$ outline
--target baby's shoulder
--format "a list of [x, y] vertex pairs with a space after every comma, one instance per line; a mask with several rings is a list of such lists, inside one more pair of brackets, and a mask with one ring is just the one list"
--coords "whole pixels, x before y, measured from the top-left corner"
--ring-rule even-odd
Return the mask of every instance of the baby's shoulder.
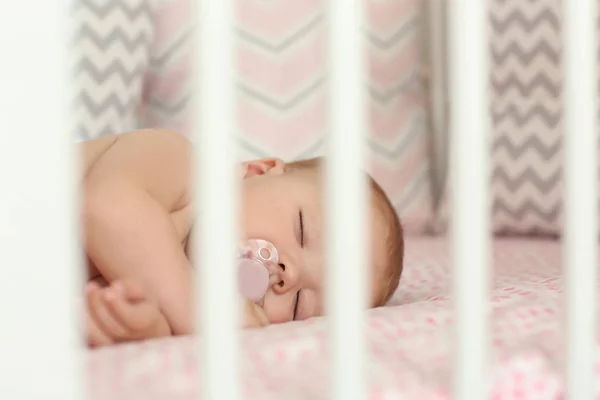
[[82, 142], [77, 144], [79, 155], [80, 155], [83, 169], [83, 176], [86, 176], [87, 174], [97, 162], [117, 140], [117, 135], [112, 135], [93, 140]]

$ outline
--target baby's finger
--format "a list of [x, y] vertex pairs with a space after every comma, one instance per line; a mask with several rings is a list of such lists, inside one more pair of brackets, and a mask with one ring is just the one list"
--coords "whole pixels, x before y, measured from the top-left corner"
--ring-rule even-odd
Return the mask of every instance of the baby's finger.
[[110, 293], [110, 288], [106, 288], [102, 289], [90, 289], [88, 293], [88, 303], [91, 316], [102, 331], [113, 339], [118, 340], [128, 336], [128, 333], [124, 326], [117, 317], [112, 312], [109, 306], [108, 307], [109, 302], [105, 300], [105, 296]]
[[96, 347], [107, 346], [113, 343], [112, 339], [100, 329], [93, 319], [89, 313], [86, 313], [86, 332], [88, 344], [91, 347]]
[[254, 305], [254, 314], [261, 325], [262, 326], [268, 326], [270, 323], [266, 314], [264, 311], [264, 309], [259, 306], [255, 304]]
[[257, 328], [264, 327], [269, 325], [269, 321], [263, 309], [258, 305], [250, 301], [245, 301], [245, 321], [244, 328]]
[[106, 300], [107, 307], [123, 326], [127, 329], [129, 336], [143, 333], [145, 331], [150, 328], [151, 324], [156, 320], [154, 313], [156, 312], [156, 307], [153, 307], [151, 303], [147, 302], [141, 302], [134, 304], [128, 301], [122, 296], [115, 296], [117, 297], [108, 296]]
[[101, 288], [97, 281], [93, 280], [94, 281], [89, 281], [86, 285], [85, 290], [86, 288], [86, 295], [88, 295], [92, 292]]
[[115, 281], [111, 286], [116, 293], [120, 293], [124, 299], [133, 302], [137, 302], [146, 300], [146, 294], [141, 285], [135, 282], [125, 281]]

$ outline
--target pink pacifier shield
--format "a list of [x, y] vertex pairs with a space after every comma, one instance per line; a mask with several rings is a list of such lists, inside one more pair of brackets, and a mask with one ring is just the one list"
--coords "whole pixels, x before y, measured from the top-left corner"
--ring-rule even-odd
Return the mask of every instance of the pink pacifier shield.
[[266, 267], [260, 262], [253, 259], [240, 259], [239, 264], [238, 283], [242, 295], [252, 301], [257, 302], [263, 298], [268, 288], [269, 280], [269, 273]]
[[279, 261], [278, 253], [273, 244], [268, 241], [260, 239], [250, 239], [240, 244], [240, 258], [238, 270], [238, 283], [241, 294], [250, 300], [256, 302], [260, 301], [264, 296], [268, 288], [270, 277], [270, 271], [276, 269]]

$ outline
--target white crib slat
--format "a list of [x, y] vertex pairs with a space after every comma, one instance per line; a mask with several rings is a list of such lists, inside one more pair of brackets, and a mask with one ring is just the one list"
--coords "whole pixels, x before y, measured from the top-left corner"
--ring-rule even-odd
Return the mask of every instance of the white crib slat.
[[75, 181], [77, 172], [71, 126], [67, 107], [71, 104], [67, 58], [69, 26], [69, 3], [65, 1], [37, 2], [34, 10], [28, 2], [2, 3], [0, 14], [0, 48], [3, 54], [0, 81], [0, 119], [2, 126], [0, 137], [0, 269], [2, 273], [0, 284], [0, 316], [2, 327], [0, 334], [0, 399], [57, 399], [74, 400], [82, 398], [82, 370], [79, 357], [82, 336], [79, 332], [76, 296], [84, 294], [78, 255], [77, 214], [78, 204], [75, 200]]
[[489, 189], [489, 111], [487, 95], [488, 76], [487, 59], [487, 38], [486, 31], [488, 22], [485, 0], [457, 0], [450, 3], [450, 47], [452, 160], [452, 225], [454, 292], [456, 319], [456, 347], [454, 393], [456, 400], [477, 400], [486, 398], [487, 376], [489, 286], [490, 250], [490, 211], [488, 201]]
[[328, 310], [331, 319], [330, 342], [333, 357], [332, 372], [333, 398], [339, 400], [366, 399], [366, 347], [364, 330], [368, 275], [364, 272], [368, 253], [365, 245], [369, 242], [365, 233], [368, 229], [366, 218], [366, 179], [360, 172], [363, 165], [363, 147], [365, 143], [365, 97], [363, 93], [365, 56], [361, 31], [363, 20], [363, 1], [334, 0], [329, 2], [330, 33], [330, 58], [331, 133], [327, 158], [325, 189], [327, 201], [326, 214], [328, 246], [327, 266], [328, 270]]
[[200, 234], [195, 237], [196, 252], [200, 270], [197, 282], [199, 290], [198, 322], [201, 330], [203, 359], [200, 367], [202, 372], [201, 381], [204, 391], [203, 400], [239, 399], [237, 327], [240, 321], [236, 294], [237, 290], [233, 257], [238, 216], [233, 210], [237, 210], [238, 196], [234, 177], [235, 143], [233, 134], [235, 117], [234, 111], [233, 4], [232, 0], [198, 0], [197, 15], [199, 35], [197, 52], [200, 77], [196, 90], [199, 99], [197, 113], [200, 117], [196, 139], [197, 200]]
[[597, 137], [596, 112], [597, 108], [596, 63], [596, 32], [597, 4], [595, 0], [570, 0], [563, 2], [565, 13], [564, 23], [565, 77], [565, 123], [566, 130], [564, 139], [565, 161], [564, 208], [565, 212], [563, 269], [567, 278], [566, 286], [567, 347], [568, 351], [566, 370], [567, 380], [566, 391], [569, 399], [585, 400], [594, 398], [594, 379], [593, 372], [596, 301], [598, 216], [597, 209]]

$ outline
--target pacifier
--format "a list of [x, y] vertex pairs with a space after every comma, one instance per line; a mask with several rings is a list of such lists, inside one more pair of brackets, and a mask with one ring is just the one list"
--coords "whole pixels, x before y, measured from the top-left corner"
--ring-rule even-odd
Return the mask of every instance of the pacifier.
[[278, 253], [274, 245], [270, 241], [259, 239], [249, 239], [241, 243], [239, 249], [238, 280], [238, 284], [241, 295], [252, 301], [257, 302], [263, 298], [268, 288], [270, 279], [270, 271], [274, 271], [278, 266], [279, 260]]

